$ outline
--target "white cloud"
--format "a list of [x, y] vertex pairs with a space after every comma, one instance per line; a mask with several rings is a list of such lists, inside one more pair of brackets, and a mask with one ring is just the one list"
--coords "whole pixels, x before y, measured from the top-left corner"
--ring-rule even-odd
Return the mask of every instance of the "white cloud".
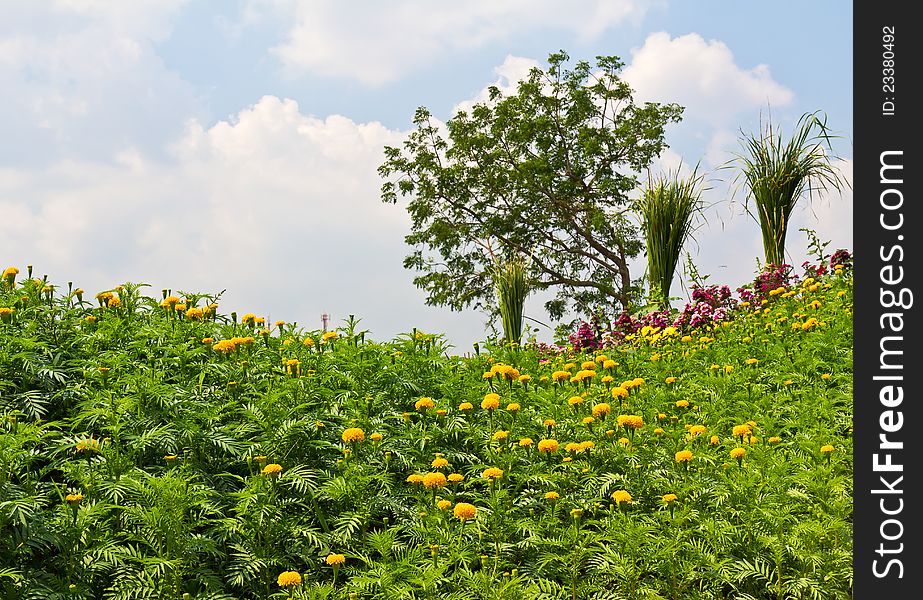
[[0, 149], [0, 163], [50, 162], [71, 155], [107, 157], [132, 141], [143, 139], [157, 143], [176, 133], [176, 114], [198, 114], [200, 102], [193, 88], [164, 66], [153, 45], [170, 34], [171, 22], [186, 0], [123, 3], [98, 0], [60, 0], [52, 3], [19, 3], [5, 10], [0, 29], [0, 113], [6, 136], [28, 141], [32, 143]]
[[607, 29], [625, 22], [638, 22], [652, 4], [638, 0], [578, 0], [565, 7], [551, 0], [473, 0], [461, 3], [437, 3], [420, 0], [401, 2], [354, 1], [347, 5], [353, 10], [344, 10], [345, 4], [333, 0], [254, 0], [248, 10], [251, 20], [254, 11], [272, 12], [285, 21], [294, 20], [285, 41], [271, 50], [292, 73], [310, 72], [326, 76], [352, 78], [369, 85], [378, 85], [396, 80], [407, 73], [434, 64], [439, 58], [454, 52], [466, 52], [492, 43], [507, 42], [515, 36], [550, 28], [568, 30], [585, 42], [594, 40]]
[[48, 168], [0, 170], [0, 234], [11, 252], [2, 258], [21, 267], [32, 262], [40, 275], [47, 272], [56, 283], [79, 276], [77, 284], [94, 293], [129, 280], [153, 284], [152, 296], [162, 287], [190, 291], [215, 292], [228, 288], [222, 309], [263, 314], [316, 328], [322, 311], [330, 313], [336, 326], [349, 314], [355, 314], [378, 340], [413, 329], [450, 333], [452, 340], [466, 345], [483, 331], [481, 314], [469, 313], [458, 315], [424, 307], [422, 293], [414, 288], [402, 264], [410, 219], [403, 207], [381, 203], [377, 168], [383, 159], [382, 146], [399, 144], [405, 134], [376, 123], [358, 123], [337, 114], [322, 119], [303, 114], [295, 102], [267, 95], [229, 120], [205, 127], [193, 120], [170, 149], [173, 161], [156, 161], [131, 147], [109, 161], [61, 161]]
[[641, 48], [632, 50], [632, 60], [622, 74], [636, 92], [637, 99], [642, 101], [675, 102], [686, 107], [686, 116], [704, 120], [716, 127], [736, 122], [740, 114], [769, 105], [774, 107], [788, 105], [794, 98], [793, 92], [773, 79], [767, 66], [762, 64], [749, 69], [738, 66], [732, 52], [723, 42], [716, 40], [707, 41], [695, 33], [673, 38], [665, 32], [650, 34]]
[[541, 64], [534, 59], [522, 57], [507, 55], [502, 64], [494, 68], [494, 72], [498, 77], [494, 83], [483, 87], [474, 97], [460, 102], [454, 106], [451, 112], [454, 116], [457, 111], [470, 111], [476, 104], [488, 102], [489, 98], [488, 87], [496, 86], [504, 96], [516, 93], [519, 82], [527, 78], [532, 68], [542, 68]]

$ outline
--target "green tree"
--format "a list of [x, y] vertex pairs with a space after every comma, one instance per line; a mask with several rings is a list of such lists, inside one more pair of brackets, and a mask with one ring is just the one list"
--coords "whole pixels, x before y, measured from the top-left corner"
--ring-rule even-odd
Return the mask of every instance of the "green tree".
[[637, 229], [627, 217], [631, 209], [628, 195], [638, 186], [638, 176], [665, 147], [665, 125], [680, 121], [683, 108], [674, 104], [634, 103], [629, 85], [618, 77], [623, 64], [616, 56], [597, 57], [595, 67], [583, 60], [567, 68], [568, 55], [562, 51], [549, 56], [547, 69], [533, 68], [514, 93], [506, 96], [496, 87], [489, 88], [489, 99], [455, 115], [442, 127], [423, 106], [415, 112], [414, 128], [401, 147], [387, 147], [379, 173], [383, 177], [382, 200], [394, 204], [400, 197], [410, 197], [407, 208], [412, 220], [412, 230], [404, 240], [414, 250], [404, 259], [404, 267], [420, 272], [413, 282], [428, 293], [426, 303], [461, 310], [467, 307], [484, 308], [493, 305], [492, 248], [507, 256], [522, 255], [530, 258], [535, 291], [553, 289], [557, 295], [545, 305], [553, 318], [560, 318], [569, 306], [584, 311], [605, 308], [629, 309], [638, 289], [629, 272], [629, 260], [643, 249]]

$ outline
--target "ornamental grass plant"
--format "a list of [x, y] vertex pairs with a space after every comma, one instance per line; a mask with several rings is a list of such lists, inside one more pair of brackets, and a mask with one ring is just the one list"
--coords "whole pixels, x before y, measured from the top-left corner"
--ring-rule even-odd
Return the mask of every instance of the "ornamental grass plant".
[[739, 140], [743, 148], [735, 158], [747, 188], [747, 205], [752, 201], [761, 230], [766, 264], [773, 265], [785, 264], [785, 241], [793, 210], [805, 195], [810, 199], [819, 193], [831, 190], [841, 191], [848, 183], [834, 165], [831, 140], [835, 137], [828, 131], [825, 114], [817, 111], [803, 114], [796, 123], [792, 136], [786, 140], [778, 127], [773, 125], [771, 119], [756, 133], [743, 134]]
[[515, 256], [506, 260], [499, 260], [495, 262], [492, 272], [492, 276], [497, 295], [499, 313], [504, 334], [504, 339], [507, 344], [518, 346], [522, 338], [524, 317], [523, 316], [525, 301], [529, 293], [528, 274], [528, 260], [521, 256]]
[[641, 222], [646, 246], [648, 278], [650, 282], [651, 300], [664, 309], [669, 308], [671, 285], [684, 245], [694, 230], [694, 219], [702, 210], [701, 194], [704, 176], [697, 173], [697, 166], [687, 177], [681, 176], [680, 169], [649, 179], [636, 206]]

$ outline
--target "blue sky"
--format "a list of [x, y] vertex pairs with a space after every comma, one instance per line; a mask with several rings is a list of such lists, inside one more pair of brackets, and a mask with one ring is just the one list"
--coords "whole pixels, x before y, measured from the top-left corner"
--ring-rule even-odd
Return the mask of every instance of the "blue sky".
[[[768, 108], [785, 130], [804, 112], [822, 109], [839, 135], [836, 166], [852, 180], [852, 7], [846, 2], [783, 2], [587, 0], [567, 4], [539, 1], [442, 3], [421, 1], [351, 2], [280, 0], [116, 2], [81, 0], [28, 3], [0, 0], [0, 166], [0, 260], [96, 291], [130, 280], [187, 291], [225, 291], [222, 307], [318, 327], [321, 312], [331, 313], [335, 323], [354, 313], [379, 340], [417, 328], [444, 333], [462, 352], [483, 335], [483, 315], [427, 307], [401, 264], [409, 222], [401, 206], [381, 205], [376, 171], [383, 145], [397, 145], [408, 131], [415, 107], [424, 105], [445, 121], [457, 106], [476, 99], [491, 83], [512, 88], [527, 69], [561, 48], [577, 60], [618, 54], [638, 98], [686, 105], [685, 120], [668, 131], [669, 150], [658, 164], [665, 167], [700, 161], [711, 170], [731, 157], [740, 130], [753, 131]], [[707, 195], [714, 206], [690, 250], [701, 272], [736, 287], [752, 277], [760, 250], [758, 228], [729, 197], [727, 182], [717, 181]], [[795, 265], [805, 260], [806, 238], [797, 228], [810, 226], [835, 247], [852, 247], [852, 194], [847, 191], [798, 210], [787, 243]], [[539, 297], [528, 303], [526, 313], [545, 321]]]

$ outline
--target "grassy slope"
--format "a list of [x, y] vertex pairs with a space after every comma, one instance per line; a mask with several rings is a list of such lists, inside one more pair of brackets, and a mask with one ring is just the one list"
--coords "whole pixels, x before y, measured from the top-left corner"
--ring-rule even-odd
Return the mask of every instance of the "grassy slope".
[[[484, 353], [474, 358], [448, 357], [438, 335], [407, 335], [388, 343], [370, 342], [349, 326], [323, 345], [319, 333], [273, 326], [268, 335], [225, 319], [185, 320], [127, 285], [117, 309], [44, 293], [35, 281], [0, 292], [0, 305], [17, 309], [0, 328], [0, 598], [191, 597], [195, 598], [350, 597], [514, 598], [757, 597], [848, 597], [851, 587], [851, 398], [852, 330], [850, 281], [833, 275], [816, 290], [775, 298], [757, 314], [741, 310], [727, 326], [692, 333], [692, 342], [658, 332], [605, 352], [618, 366], [603, 368], [586, 384], [545, 380], [568, 362], [596, 361], [592, 354], [541, 359], [534, 350]], [[406, 481], [407, 475], [429, 473], [438, 452], [465, 481], [433, 491]], [[528, 384], [483, 377], [499, 361], [532, 376]], [[236, 337], [254, 337], [225, 356], [204, 340]], [[620, 406], [608, 388], [637, 377], [644, 380]], [[305, 585], [282, 591], [275, 578], [288, 569], [302, 573]], [[633, 434], [615, 425], [617, 414], [638, 414], [645, 425]], [[451, 515], [457, 501], [476, 505], [477, 518], [464, 523]], [[733, 438], [733, 426], [754, 420], [754, 441]], [[363, 428], [365, 441], [346, 445], [340, 436], [347, 427]], [[538, 454], [536, 444], [549, 436], [561, 442], [556, 454]], [[499, 410], [481, 410], [482, 397], [495, 390], [502, 397]], [[606, 402], [612, 413], [585, 424], [593, 406]], [[331, 553], [344, 553], [347, 562], [336, 570], [324, 560]], [[594, 448], [567, 454], [565, 444], [591, 441]], [[490, 466], [505, 471], [492, 485], [481, 474]], [[283, 466], [278, 477], [259, 474], [269, 462]], [[633, 501], [616, 506], [611, 493], [628, 491]], [[708, 431], [689, 440], [686, 426], [703, 424]], [[433, 398], [435, 408], [414, 410], [422, 397]], [[805, 331], [791, 327], [812, 317], [819, 323]], [[747, 450], [740, 464], [728, 454], [737, 446]], [[690, 463], [675, 462], [680, 449], [693, 452]], [[83, 500], [67, 503], [65, 495], [80, 493]], [[454, 504], [440, 511], [435, 496]]]

